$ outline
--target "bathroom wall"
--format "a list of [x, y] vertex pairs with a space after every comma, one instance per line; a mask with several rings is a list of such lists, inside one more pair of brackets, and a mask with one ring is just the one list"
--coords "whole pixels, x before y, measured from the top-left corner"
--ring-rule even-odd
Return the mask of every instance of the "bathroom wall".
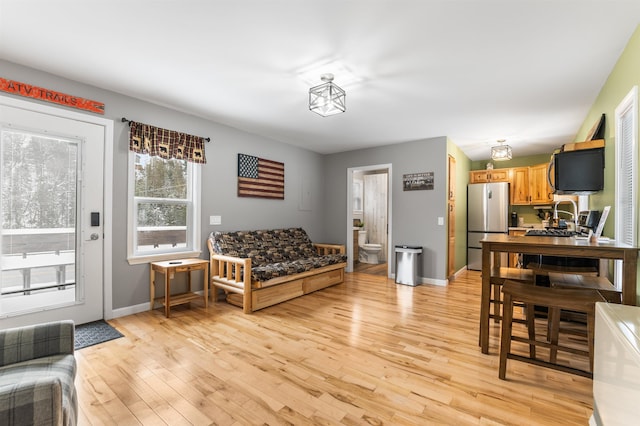
[[388, 247], [387, 240], [387, 221], [388, 173], [372, 173], [364, 175], [364, 221], [369, 243], [381, 244], [382, 249], [378, 256], [379, 263], [387, 262], [387, 251]]

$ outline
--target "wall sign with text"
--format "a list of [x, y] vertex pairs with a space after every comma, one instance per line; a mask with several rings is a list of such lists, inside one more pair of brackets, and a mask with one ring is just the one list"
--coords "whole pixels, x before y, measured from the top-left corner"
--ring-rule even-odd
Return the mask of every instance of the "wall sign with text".
[[403, 191], [422, 190], [434, 190], [434, 172], [422, 172], [424, 173], [403, 174]]
[[43, 88], [12, 80], [5, 79], [0, 77], [0, 91], [21, 96], [58, 104], [69, 107], [101, 114], [104, 114], [105, 103], [99, 102]]

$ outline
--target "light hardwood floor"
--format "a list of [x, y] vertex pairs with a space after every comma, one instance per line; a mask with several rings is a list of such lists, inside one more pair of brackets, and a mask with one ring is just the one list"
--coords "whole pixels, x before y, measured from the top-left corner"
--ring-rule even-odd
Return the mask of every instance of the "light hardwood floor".
[[361, 262], [355, 262], [354, 264], [353, 271], [372, 275], [376, 275], [387, 276], [388, 272], [387, 270], [388, 266], [387, 263], [373, 264], [369, 264]]
[[498, 324], [491, 323], [490, 355], [483, 355], [478, 345], [480, 275], [469, 271], [445, 287], [426, 285], [415, 287], [399, 285], [383, 277], [354, 273], [348, 274], [345, 283], [248, 315], [224, 302], [212, 303], [207, 310], [197, 304], [172, 309], [172, 317], [167, 320], [159, 309], [109, 321], [126, 337], [77, 351], [80, 421], [81, 425], [187, 425], [308, 424], [331, 425], [419, 425], [432, 424], [487, 425], [513, 424], [522, 425], [586, 425], [592, 410], [592, 380], [513, 361], [509, 362], [506, 382], [498, 379]]

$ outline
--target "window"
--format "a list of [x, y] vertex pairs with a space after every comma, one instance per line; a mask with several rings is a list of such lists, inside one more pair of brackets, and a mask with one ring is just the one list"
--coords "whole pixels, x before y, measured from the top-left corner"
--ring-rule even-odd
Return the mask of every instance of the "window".
[[362, 214], [363, 210], [363, 205], [362, 201], [363, 195], [363, 191], [362, 186], [363, 182], [360, 180], [353, 180], [353, 210], [354, 214]]
[[617, 108], [615, 114], [616, 154], [616, 239], [626, 244], [634, 245], [637, 241], [636, 232], [636, 192], [637, 168], [637, 87], [634, 87]]
[[200, 168], [193, 163], [180, 159], [168, 159], [130, 151], [129, 165], [129, 198], [130, 202], [129, 213], [128, 259], [131, 264], [181, 257], [196, 256], [200, 255], [200, 216], [199, 212], [200, 190]]
[[[615, 110], [616, 172], [615, 239], [625, 244], [636, 245], [637, 241], [637, 190], [636, 186], [637, 176], [638, 125], [637, 121], [638, 113], [637, 86], [635, 86]], [[616, 264], [616, 285], [620, 286], [622, 270], [621, 266]]]

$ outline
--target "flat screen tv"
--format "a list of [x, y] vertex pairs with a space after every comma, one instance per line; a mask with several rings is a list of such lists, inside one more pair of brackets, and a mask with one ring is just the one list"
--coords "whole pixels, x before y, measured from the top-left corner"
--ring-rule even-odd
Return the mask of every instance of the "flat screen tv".
[[596, 148], [592, 149], [560, 152], [554, 155], [552, 164], [554, 179], [553, 186], [555, 194], [590, 194], [603, 190], [604, 186], [604, 148]]

